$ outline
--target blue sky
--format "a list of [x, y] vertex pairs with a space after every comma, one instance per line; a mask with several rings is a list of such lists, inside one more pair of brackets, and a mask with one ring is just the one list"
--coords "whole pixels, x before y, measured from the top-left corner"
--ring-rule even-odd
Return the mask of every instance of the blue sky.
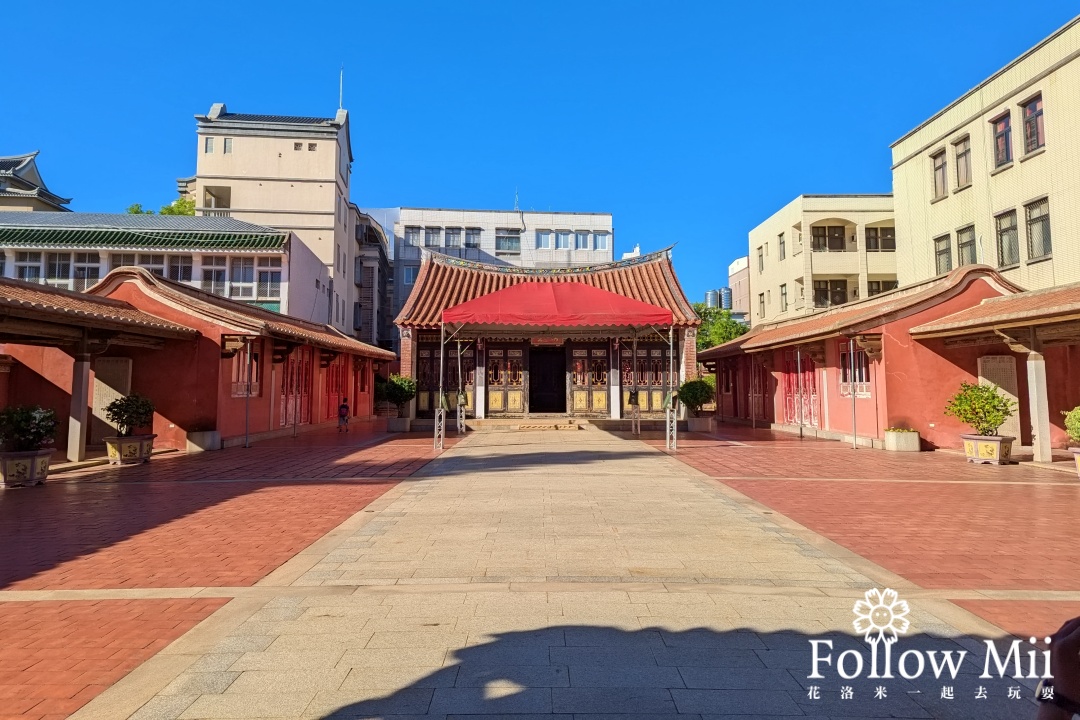
[[692, 300], [725, 283], [727, 263], [746, 251], [746, 232], [799, 193], [889, 192], [890, 143], [1069, 20], [1078, 11], [1074, 2], [1039, 0], [1023, 12], [1005, 0], [778, 3], [540, 1], [536, 2], [353, 2], [314, 4], [267, 0], [257, 3], [10, 3], [4, 20], [26, 31], [21, 52], [10, 57], [0, 101], [0, 155], [40, 150], [39, 164], [52, 191], [74, 198], [73, 210], [118, 212], [134, 201], [154, 208], [175, 198], [175, 178], [195, 172], [194, 115], [224, 101], [232, 111], [329, 116], [337, 109], [339, 66], [345, 65], [345, 106], [351, 111], [354, 166], [353, 201], [362, 206], [512, 207], [516, 187], [523, 209], [613, 212], [618, 254], [640, 243], [644, 252], [675, 243], [676, 268]]

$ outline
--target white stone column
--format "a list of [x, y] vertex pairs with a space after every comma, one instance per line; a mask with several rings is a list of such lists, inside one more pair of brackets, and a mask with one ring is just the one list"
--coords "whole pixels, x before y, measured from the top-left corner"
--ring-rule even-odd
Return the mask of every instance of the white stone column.
[[78, 462], [86, 459], [86, 444], [89, 420], [90, 354], [76, 354], [72, 372], [71, 401], [68, 429], [68, 440], [67, 457], [69, 461]]
[[1045, 362], [1043, 354], [1036, 352], [1029, 352], [1027, 358], [1027, 375], [1028, 383], [1030, 423], [1033, 435], [1032, 442], [1035, 462], [1050, 462], [1052, 458], [1052, 451], [1050, 438], [1050, 423]]
[[481, 342], [477, 340], [475, 353], [476, 357], [475, 364], [474, 387], [474, 415], [476, 419], [484, 419], [486, 415], [486, 347], [481, 350]]
[[621, 349], [619, 341], [609, 342], [609, 415], [610, 419], [621, 419], [621, 374], [620, 370], [621, 354]]

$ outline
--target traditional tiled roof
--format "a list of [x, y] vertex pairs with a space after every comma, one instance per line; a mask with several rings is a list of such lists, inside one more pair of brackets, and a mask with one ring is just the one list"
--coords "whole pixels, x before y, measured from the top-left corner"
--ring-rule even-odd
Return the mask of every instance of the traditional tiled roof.
[[0, 185], [0, 196], [9, 197], [36, 198], [52, 206], [59, 211], [69, 211], [64, 205], [71, 202], [71, 198], [63, 198], [51, 192], [46, 186], [36, 165], [37, 151], [25, 154], [12, 156], [0, 156], [0, 177], [3, 181]]
[[40, 321], [56, 322], [98, 328], [115, 328], [138, 334], [146, 334], [156, 336], [185, 337], [197, 335], [195, 330], [148, 314], [123, 301], [81, 293], [25, 281], [3, 278], [0, 282], [0, 316], [15, 316]]
[[969, 334], [989, 329], [1019, 326], [1035, 326], [1059, 322], [1066, 318], [1073, 319], [1080, 316], [1080, 282], [1068, 285], [983, 300], [980, 304], [910, 329], [912, 335], [921, 337]]
[[421, 266], [412, 291], [395, 322], [402, 327], [439, 327], [443, 310], [498, 290], [523, 282], [575, 282], [582, 283], [667, 309], [672, 312], [676, 326], [697, 326], [701, 322], [686, 297], [675, 274], [668, 249], [631, 259], [580, 267], [556, 268], [526, 268], [503, 266], [467, 261], [425, 250]]
[[991, 281], [1005, 293], [1016, 293], [1022, 290], [1006, 280], [990, 267], [981, 265], [966, 265], [942, 276], [920, 283], [795, 319], [755, 326], [744, 336], [698, 353], [698, 360], [706, 361], [742, 352], [750, 352], [817, 340], [832, 336], [860, 332], [880, 325], [914, 311], [921, 305], [936, 298], [947, 296], [966, 287], [972, 281], [981, 278]]
[[253, 114], [237, 113], [224, 113], [217, 116], [216, 120], [225, 121], [289, 124], [302, 125], [328, 125], [333, 122], [334, 118], [309, 117]]
[[142, 268], [124, 267], [112, 271], [96, 285], [88, 289], [87, 293], [102, 296], [107, 295], [120, 283], [130, 279], [138, 282], [151, 296], [156, 295], [184, 308], [192, 315], [205, 317], [238, 328], [238, 332], [246, 332], [310, 344], [314, 346], [373, 358], [390, 360], [396, 357], [393, 353], [364, 343], [344, 335], [329, 325], [303, 320], [218, 296], [157, 276]]
[[0, 246], [45, 248], [170, 249], [233, 251], [282, 251], [290, 233], [225, 217], [87, 213], [0, 213]]

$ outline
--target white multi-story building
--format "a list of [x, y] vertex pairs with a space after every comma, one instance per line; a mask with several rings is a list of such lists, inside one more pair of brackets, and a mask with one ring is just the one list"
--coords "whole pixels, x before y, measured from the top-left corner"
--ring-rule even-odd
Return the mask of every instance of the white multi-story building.
[[902, 241], [897, 248], [897, 275], [902, 285], [918, 282], [966, 264], [983, 263], [997, 268], [1008, 280], [1031, 290], [1080, 281], [1080, 121], [1080, 21], [1078, 17], [892, 144], [894, 202], [897, 231]]
[[783, 320], [895, 289], [897, 285], [895, 253], [897, 242], [891, 195], [801, 195], [749, 232], [750, 296], [751, 324]]
[[742, 256], [728, 265], [728, 285], [731, 295], [730, 309], [733, 316], [742, 321], [749, 322], [750, 314], [750, 285], [749, 256]]
[[206, 115], [196, 115], [198, 141], [196, 176], [180, 180], [181, 193], [195, 197], [197, 215], [235, 218], [291, 232], [319, 258], [329, 275], [329, 286], [317, 319], [351, 335], [356, 330], [352, 316], [356, 307], [355, 260], [364, 222], [349, 206], [352, 154], [347, 110], [338, 110], [334, 117], [302, 117], [230, 113], [224, 104], [214, 104]]
[[400, 309], [411, 291], [419, 269], [422, 251], [426, 249], [478, 262], [524, 267], [548, 268], [581, 266], [614, 261], [614, 239], [612, 215], [608, 213], [590, 213], [466, 210], [402, 207], [394, 225], [395, 247], [394, 253], [396, 297], [395, 308]]

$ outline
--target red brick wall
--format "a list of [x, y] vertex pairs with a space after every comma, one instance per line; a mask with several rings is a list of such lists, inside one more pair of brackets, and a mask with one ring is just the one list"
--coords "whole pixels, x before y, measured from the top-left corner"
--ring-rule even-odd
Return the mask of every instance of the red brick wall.
[[400, 355], [400, 368], [399, 373], [405, 377], [415, 377], [414, 359], [415, 341], [415, 331], [410, 329], [402, 329], [401, 330]]

